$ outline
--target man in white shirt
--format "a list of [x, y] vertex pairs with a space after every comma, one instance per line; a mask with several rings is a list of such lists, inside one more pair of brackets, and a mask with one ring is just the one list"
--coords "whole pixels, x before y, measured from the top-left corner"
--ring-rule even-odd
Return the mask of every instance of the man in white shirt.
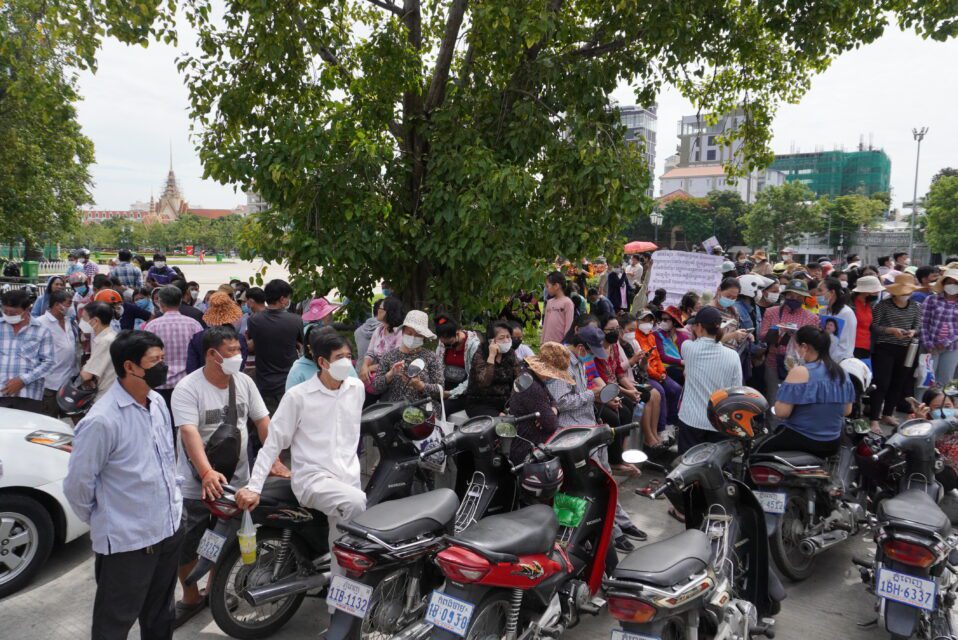
[[630, 258], [629, 263], [625, 268], [625, 273], [631, 286], [641, 285], [642, 283], [644, 269], [639, 260], [639, 256], [637, 254], [633, 254]]
[[78, 330], [69, 315], [72, 305], [71, 296], [65, 290], [50, 292], [48, 309], [39, 319], [41, 325], [47, 329], [53, 338], [54, 354], [54, 364], [44, 379], [43, 413], [58, 419], [61, 415], [56, 399], [59, 388], [76, 374], [78, 369], [77, 358]]
[[[237, 504], [244, 509], [253, 509], [258, 504], [263, 485], [273, 462], [282, 450], [290, 446], [292, 457], [292, 489], [300, 504], [323, 512], [328, 516], [330, 549], [338, 536], [337, 523], [351, 520], [365, 511], [366, 497], [361, 488], [359, 459], [357, 453], [360, 436], [360, 423], [365, 394], [364, 386], [358, 378], [349, 376], [353, 371], [350, 347], [343, 337], [333, 332], [314, 332], [310, 337], [310, 348], [321, 373], [286, 392], [273, 417], [267, 438], [257, 457], [248, 486], [238, 491], [236, 497]], [[333, 555], [331, 571], [338, 574], [339, 570]]]
[[110, 352], [110, 348], [117, 335], [111, 327], [111, 323], [114, 318], [114, 311], [111, 305], [101, 302], [90, 302], [80, 312], [79, 328], [82, 332], [92, 335], [91, 356], [80, 372], [81, 378], [86, 382], [95, 384], [97, 388], [96, 401], [100, 400], [116, 381], [116, 374]]

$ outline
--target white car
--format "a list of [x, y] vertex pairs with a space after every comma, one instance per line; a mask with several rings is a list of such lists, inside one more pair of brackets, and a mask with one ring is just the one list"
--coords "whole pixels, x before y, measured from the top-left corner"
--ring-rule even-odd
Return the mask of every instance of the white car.
[[0, 599], [15, 592], [30, 582], [47, 560], [54, 545], [72, 541], [90, 530], [73, 512], [63, 494], [63, 480], [66, 475], [73, 438], [73, 430], [63, 422], [38, 414], [16, 410], [0, 408]]

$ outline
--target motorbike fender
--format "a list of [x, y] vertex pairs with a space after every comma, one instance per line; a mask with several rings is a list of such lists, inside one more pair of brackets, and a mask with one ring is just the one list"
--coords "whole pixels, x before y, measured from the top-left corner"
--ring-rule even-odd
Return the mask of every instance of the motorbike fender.
[[908, 638], [912, 636], [918, 625], [919, 609], [904, 604], [889, 600], [885, 600], [884, 613], [886, 630], [891, 634]]
[[[228, 520], [217, 519], [213, 531], [225, 537], [226, 539], [220, 553], [221, 558], [229, 545], [235, 543], [236, 535], [240, 525], [240, 521], [234, 517]], [[195, 585], [201, 578], [208, 574], [215, 564], [206, 558], [199, 557], [194, 568], [185, 580], [185, 585], [190, 586]]]
[[766, 536], [770, 538], [779, 529], [782, 519], [782, 514], [774, 514], [766, 513], [764, 514], [766, 526]]
[[[501, 591], [508, 594], [510, 590], [504, 589], [492, 589], [480, 584], [461, 584], [446, 580], [443, 592], [447, 595], [474, 605], [473, 616], [473, 622], [478, 614], [479, 605], [494, 591]], [[430, 640], [463, 640], [460, 636], [440, 628], [433, 626], [429, 635]]]

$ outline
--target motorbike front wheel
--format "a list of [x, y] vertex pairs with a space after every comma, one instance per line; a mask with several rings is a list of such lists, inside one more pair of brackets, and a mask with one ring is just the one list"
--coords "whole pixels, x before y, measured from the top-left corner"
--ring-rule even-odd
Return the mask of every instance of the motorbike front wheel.
[[786, 499], [785, 510], [781, 517], [779, 525], [771, 538], [771, 552], [776, 564], [785, 576], [794, 581], [801, 581], [807, 579], [813, 571], [815, 559], [815, 555], [809, 555], [801, 550], [800, 543], [805, 538], [810, 528], [810, 516], [805, 496], [798, 492], [789, 491]]
[[256, 640], [270, 636], [283, 626], [298, 610], [306, 594], [301, 593], [253, 608], [241, 595], [248, 588], [273, 583], [274, 564], [282, 560], [278, 579], [282, 579], [306, 569], [299, 566], [299, 558], [307, 557], [302, 545], [295, 536], [290, 539], [290, 548], [281, 553], [284, 544], [280, 530], [260, 528], [257, 532], [257, 556], [254, 564], [246, 565], [242, 563], [238, 544], [235, 539], [223, 548], [221, 558], [217, 563], [209, 594], [209, 602], [212, 615], [218, 627], [229, 636], [243, 640]]

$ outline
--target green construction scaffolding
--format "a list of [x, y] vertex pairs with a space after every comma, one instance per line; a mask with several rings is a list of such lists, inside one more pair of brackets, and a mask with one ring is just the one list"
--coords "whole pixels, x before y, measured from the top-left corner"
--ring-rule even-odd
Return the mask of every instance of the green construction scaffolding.
[[785, 174], [788, 182], [802, 181], [818, 196], [836, 196], [854, 193], [861, 193], [868, 196], [882, 192], [889, 192], [891, 160], [883, 150], [864, 150], [849, 152], [835, 150], [819, 152], [778, 155], [770, 168]]

